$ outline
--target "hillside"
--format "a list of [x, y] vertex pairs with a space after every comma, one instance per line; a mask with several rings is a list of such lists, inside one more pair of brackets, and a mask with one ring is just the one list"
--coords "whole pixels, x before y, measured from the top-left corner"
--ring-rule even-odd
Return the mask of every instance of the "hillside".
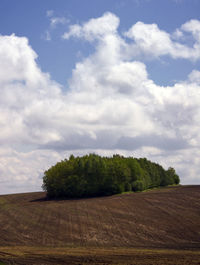
[[200, 247], [200, 236], [198, 232], [200, 229], [200, 186], [178, 186], [180, 187], [165, 188], [148, 192], [118, 195], [116, 196], [86, 199], [74, 200], [47, 201], [42, 199], [46, 196], [43, 192], [0, 196], [0, 220], [1, 224], [0, 235], [0, 246], [10, 245], [11, 246], [21, 245], [30, 246], [36, 245], [53, 246], [71, 246], [75, 245], [84, 246], [113, 246], [146, 247]]
[[0, 252], [6, 247], [18, 246], [29, 247], [85, 247], [105, 249], [116, 247], [129, 249], [133, 248], [154, 249], [195, 249], [200, 250], [200, 186], [176, 186], [138, 193], [124, 194], [104, 197], [74, 200], [45, 200], [45, 193], [41, 192], [0, 196]]

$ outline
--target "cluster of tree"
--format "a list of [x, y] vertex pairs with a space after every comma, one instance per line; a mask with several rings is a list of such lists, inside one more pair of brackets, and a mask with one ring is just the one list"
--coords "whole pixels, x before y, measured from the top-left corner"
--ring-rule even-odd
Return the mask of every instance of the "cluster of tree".
[[91, 154], [80, 157], [74, 157], [72, 154], [69, 159], [66, 159], [49, 168], [44, 174], [42, 187], [46, 191], [49, 198], [68, 198], [110, 195], [128, 191], [142, 191], [146, 189], [162, 186], [165, 186], [175, 184], [179, 184], [180, 180], [174, 169], [170, 167], [167, 171], [160, 165], [152, 162], [143, 157], [139, 159], [131, 157], [125, 157], [118, 155], [114, 155], [111, 157], [102, 157], [95, 154]]

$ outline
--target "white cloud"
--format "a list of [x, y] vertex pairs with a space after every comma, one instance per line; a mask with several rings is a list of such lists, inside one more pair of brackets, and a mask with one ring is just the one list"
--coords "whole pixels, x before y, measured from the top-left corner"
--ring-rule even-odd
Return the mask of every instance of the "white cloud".
[[[179, 29], [176, 29], [174, 33], [170, 34], [163, 30], [160, 30], [157, 24], [146, 24], [142, 22], [138, 22], [131, 27], [128, 31], [124, 33], [126, 37], [133, 40], [132, 44], [123, 42], [117, 33], [117, 29], [119, 25], [119, 18], [115, 15], [111, 13], [107, 12], [101, 18], [91, 19], [87, 22], [81, 25], [77, 24], [72, 25], [69, 27], [69, 31], [64, 33], [62, 37], [65, 39], [69, 39], [70, 37], [81, 38], [91, 42], [95, 40], [105, 41], [106, 37], [110, 41], [112, 41], [111, 36], [120, 38], [123, 43], [123, 48], [124, 50], [123, 55], [128, 57], [132, 56], [132, 58], [139, 55], [150, 55], [153, 57], [157, 57], [161, 56], [168, 55], [175, 59], [182, 58], [192, 60], [200, 60], [200, 21], [196, 20], [191, 20], [182, 25]], [[194, 43], [193, 47], [190, 46], [177, 41], [173, 41], [173, 39], [184, 39], [184, 33], [191, 33], [193, 37]]]
[[[183, 183], [198, 183], [199, 158], [200, 94], [200, 72], [194, 69], [185, 81], [177, 83], [173, 86], [158, 86], [149, 77], [144, 63], [134, 60], [129, 50], [131, 46], [118, 32], [119, 19], [111, 13], [106, 13], [101, 18], [93, 19], [81, 25], [76, 25], [78, 32], [73, 31], [72, 27], [65, 38], [76, 37], [93, 42], [95, 46], [95, 52], [75, 65], [73, 70], [68, 92], [63, 92], [61, 87], [56, 82], [52, 81], [49, 75], [41, 71], [36, 62], [37, 56], [29, 44], [27, 38], [14, 36], [0, 36], [0, 128], [1, 132], [0, 137], [0, 177], [1, 193], [19, 191], [40, 189], [42, 172], [48, 167], [71, 153], [78, 154], [83, 154], [90, 151], [103, 154], [120, 153], [127, 155], [145, 156], [166, 166], [174, 166], [182, 176]], [[140, 22], [137, 26], [142, 27], [141, 33], [135, 33], [135, 29], [129, 33], [134, 35], [141, 34], [141, 38], [137, 37], [137, 45], [146, 52], [154, 42], [154, 54], [160, 55], [173, 50], [176, 45], [172, 41], [168, 33], [160, 31], [156, 25], [147, 26]], [[196, 26], [192, 26], [192, 34], [196, 36]], [[166, 41], [165, 47], [161, 47], [160, 42]], [[142, 47], [140, 40], [146, 36]], [[149, 33], [145, 32], [148, 27]]]
[[180, 29], [176, 29], [172, 34], [172, 39], [178, 40], [184, 38], [184, 34], [183, 33]]
[[190, 82], [200, 84], [200, 71], [194, 70], [190, 73], [189, 78], [189, 80]]
[[191, 32], [194, 38], [195, 38], [197, 42], [198, 43], [194, 44], [200, 46], [200, 21], [198, 20], [196, 20], [192, 19], [181, 26], [182, 31]]
[[166, 54], [170, 50], [172, 45], [169, 34], [161, 30], [160, 30], [156, 24], [146, 24], [142, 22], [138, 22], [130, 28], [128, 32], [125, 33], [125, 36], [134, 40], [136, 45], [141, 51], [146, 52], [150, 52], [156, 55], [162, 55]]
[[54, 11], [52, 10], [48, 10], [46, 11], [46, 15], [50, 20], [50, 26], [53, 27], [57, 26], [59, 24], [64, 24], [69, 23], [69, 19], [66, 19], [68, 18], [61, 16], [63, 17], [54, 16]]
[[69, 23], [70, 21], [69, 19], [63, 16], [55, 16], [54, 13], [55, 13], [54, 10], [47, 10], [46, 12], [46, 16], [49, 20], [50, 24], [48, 28], [42, 35], [42, 39], [46, 40], [47, 41], [51, 41], [52, 39], [53, 31], [55, 31], [58, 25], [65, 25]]
[[0, 153], [0, 194], [23, 192], [37, 191], [41, 190], [43, 172], [49, 168], [55, 161], [59, 161], [63, 158], [63, 154], [48, 150], [38, 150], [34, 151], [24, 152], [17, 151], [12, 148], [2, 148], [1, 146]]
[[50, 25], [51, 27], [55, 27], [59, 24], [65, 24], [69, 22], [69, 20], [64, 17], [51, 17], [50, 22], [51, 20]]
[[119, 23], [119, 18], [115, 15], [109, 12], [106, 12], [102, 17], [94, 19], [90, 19], [89, 21], [85, 23], [81, 26], [76, 24], [69, 27], [69, 32], [66, 32], [63, 36], [64, 39], [67, 39], [73, 36], [74, 37], [82, 37], [89, 41], [93, 41], [95, 39], [101, 39], [103, 36], [116, 33]]
[[[158, 28], [157, 24], [146, 24], [142, 22], [138, 22], [129, 29], [129, 30], [123, 34], [134, 41], [132, 45], [130, 45], [130, 51], [133, 55], [142, 54], [150, 55], [154, 57], [160, 57], [158, 56], [168, 55], [175, 59], [180, 58], [188, 59], [192, 60], [196, 60], [200, 59], [200, 21], [196, 20], [191, 20], [183, 25], [173, 33], [171, 35], [168, 33]], [[184, 31], [191, 32], [194, 38], [194, 43], [193, 47], [188, 46], [188, 45], [173, 41], [173, 37], [180, 38], [184, 38]]]

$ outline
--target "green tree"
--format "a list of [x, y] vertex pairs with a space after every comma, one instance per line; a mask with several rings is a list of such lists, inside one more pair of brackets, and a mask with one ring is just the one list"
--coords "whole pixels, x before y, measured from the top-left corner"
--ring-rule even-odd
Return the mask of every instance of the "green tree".
[[132, 190], [135, 191], [141, 191], [153, 187], [164, 186], [173, 184], [177, 184], [181, 181], [173, 168], [169, 168], [168, 170], [164, 170], [159, 164], [153, 163], [145, 158], [138, 159], [131, 157], [126, 158], [119, 155], [113, 155], [113, 157], [102, 157], [95, 154], [91, 154], [80, 157], [74, 157], [72, 154], [69, 158], [59, 162], [44, 172], [43, 183], [43, 188], [47, 193], [48, 197], [53, 198], [68, 197], [66, 198], [105, 195], [110, 195]]

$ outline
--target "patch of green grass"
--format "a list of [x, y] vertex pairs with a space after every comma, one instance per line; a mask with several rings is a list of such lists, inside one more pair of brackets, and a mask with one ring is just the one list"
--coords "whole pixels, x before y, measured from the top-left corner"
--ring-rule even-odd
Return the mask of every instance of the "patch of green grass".
[[133, 191], [125, 191], [127, 192], [123, 192], [118, 195], [123, 194], [131, 194], [136, 192]]
[[153, 190], [157, 190], [166, 189], [172, 187], [182, 186], [180, 185], [182, 184], [172, 184], [174, 185], [163, 186], [155, 187], [146, 189], [142, 191], [128, 191], [113, 195], [116, 196], [118, 196], [124, 194], [130, 194], [144, 192], [148, 192]]
[[[6, 210], [8, 209], [10, 205], [6, 199], [2, 198], [0, 198], [0, 208]], [[1, 265], [1, 264], [0, 263], [0, 265]]]
[[7, 200], [4, 198], [0, 198], [0, 205], [3, 205], [7, 203]]
[[171, 184], [173, 185], [163, 186], [155, 187], [151, 188], [141, 191], [142, 192], [146, 192], [154, 190], [158, 190], [167, 189], [167, 188], [181, 186], [180, 184], [176, 185], [178, 184]]

